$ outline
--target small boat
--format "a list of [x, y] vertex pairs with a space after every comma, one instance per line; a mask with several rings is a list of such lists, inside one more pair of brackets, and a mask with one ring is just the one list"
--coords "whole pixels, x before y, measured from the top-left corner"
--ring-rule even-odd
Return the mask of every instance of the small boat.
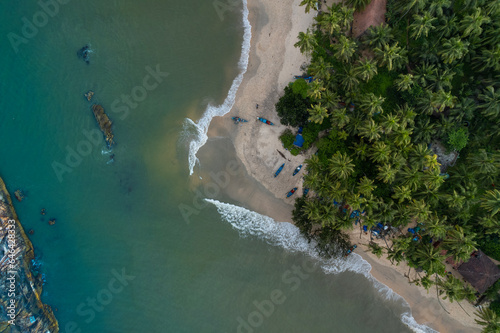
[[294, 176], [301, 170], [302, 166], [303, 165], [300, 165], [294, 170], [293, 175]]
[[261, 117], [257, 117], [258, 120], [266, 124], [270, 125], [274, 125], [273, 123], [266, 119]]
[[357, 248], [357, 245], [353, 245], [347, 252], [346, 256], [345, 254], [346, 257], [353, 252], [353, 250]]
[[286, 196], [287, 198], [291, 196], [296, 192], [297, 188], [296, 186], [295, 188], [294, 188], [288, 192]]
[[285, 164], [284, 162], [278, 169], [275, 173], [274, 176], [275, 177], [277, 177], [283, 169]]
[[248, 122], [248, 121], [242, 118], [238, 117], [232, 117], [231, 119], [233, 120], [236, 125], [239, 122]]
[[307, 188], [303, 188], [303, 195], [304, 197], [307, 196], [308, 192], [309, 192], [309, 189]]

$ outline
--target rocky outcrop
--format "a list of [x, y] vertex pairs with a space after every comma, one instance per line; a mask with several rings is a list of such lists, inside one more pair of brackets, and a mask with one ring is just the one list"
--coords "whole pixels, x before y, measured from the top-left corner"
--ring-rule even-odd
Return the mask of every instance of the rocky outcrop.
[[13, 207], [11, 198], [2, 179], [0, 178], [0, 297], [0, 332], [12, 332], [55, 333], [59, 332], [58, 324], [50, 306], [43, 304], [40, 298], [43, 284], [43, 276], [38, 273], [34, 267], [35, 261], [33, 246], [27, 237]]
[[111, 127], [112, 127], [112, 123], [108, 116], [106, 114], [103, 107], [99, 104], [95, 104], [92, 106], [92, 110], [100, 128], [103, 133], [105, 137], [106, 142], [109, 148], [115, 144], [113, 140], [114, 136]]

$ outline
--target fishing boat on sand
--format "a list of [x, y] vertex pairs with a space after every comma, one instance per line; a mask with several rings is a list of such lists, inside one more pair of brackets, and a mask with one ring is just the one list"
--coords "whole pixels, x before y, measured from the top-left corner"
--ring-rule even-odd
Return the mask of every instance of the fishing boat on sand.
[[284, 162], [278, 169], [275, 173], [274, 176], [275, 177], [277, 177], [283, 169], [285, 164]]
[[239, 123], [240, 122], [248, 122], [248, 121], [242, 118], [238, 117], [232, 117], [231, 119], [233, 120], [235, 124]]
[[287, 198], [291, 196], [296, 192], [297, 188], [296, 186], [295, 188], [294, 188], [288, 192], [286, 196]]
[[300, 165], [294, 170], [293, 175], [294, 176], [301, 170], [302, 166], [303, 165]]
[[303, 195], [304, 197], [307, 196], [308, 192], [309, 192], [309, 188], [303, 188]]
[[273, 123], [266, 119], [261, 117], [257, 117], [258, 120], [266, 124], [270, 125], [274, 125]]
[[353, 250], [357, 248], [357, 245], [353, 245], [347, 252], [346, 256], [345, 254], [346, 257], [353, 252]]

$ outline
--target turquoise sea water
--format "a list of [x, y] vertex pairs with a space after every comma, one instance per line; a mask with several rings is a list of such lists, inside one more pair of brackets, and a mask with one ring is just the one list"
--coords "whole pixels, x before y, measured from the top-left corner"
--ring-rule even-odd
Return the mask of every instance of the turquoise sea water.
[[[25, 229], [34, 229], [32, 240], [47, 278], [42, 300], [53, 307], [63, 332], [409, 332], [400, 318], [408, 309], [401, 300], [391, 299], [363, 275], [368, 268], [354, 255], [348, 263], [324, 262], [310, 257], [308, 247], [289, 224], [276, 225], [271, 220], [238, 207], [244, 203], [227, 204], [200, 201], [207, 195], [204, 187], [193, 187], [189, 173], [185, 118], [200, 119], [208, 104], [221, 105], [238, 73], [244, 32], [240, 10], [231, 11], [221, 20], [211, 1], [195, 0], [173, 1], [67, 1], [45, 21], [38, 3], [7, 0], [0, 4], [1, 68], [0, 123], [0, 173], [10, 190], [23, 189], [27, 199], [15, 206]], [[89, 105], [82, 95], [89, 90], [95, 91], [95, 101], [104, 106], [114, 124], [116, 146], [109, 152], [101, 135], [96, 138], [86, 135], [97, 128]], [[32, 22], [35, 17], [40, 27], [14, 48], [9, 38], [23, 35], [24, 18]], [[84, 44], [91, 44], [92, 51], [89, 66], [75, 55]], [[136, 99], [127, 106], [126, 96], [136, 93]], [[221, 202], [230, 201], [222, 192], [215, 196]], [[157, 69], [166, 74], [155, 77], [150, 74]], [[49, 218], [57, 218], [56, 226], [48, 226]], [[40, 208], [46, 208], [47, 216], [40, 215]]]

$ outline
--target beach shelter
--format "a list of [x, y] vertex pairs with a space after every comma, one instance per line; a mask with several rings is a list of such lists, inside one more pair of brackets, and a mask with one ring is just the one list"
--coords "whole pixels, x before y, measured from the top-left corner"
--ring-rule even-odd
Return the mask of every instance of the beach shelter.
[[478, 292], [482, 294], [500, 278], [500, 269], [480, 250], [473, 253], [468, 261], [459, 266], [457, 270]]
[[294, 140], [293, 145], [299, 147], [303, 147], [304, 141], [305, 141], [302, 135], [301, 134], [297, 134], [295, 138], [295, 142]]

